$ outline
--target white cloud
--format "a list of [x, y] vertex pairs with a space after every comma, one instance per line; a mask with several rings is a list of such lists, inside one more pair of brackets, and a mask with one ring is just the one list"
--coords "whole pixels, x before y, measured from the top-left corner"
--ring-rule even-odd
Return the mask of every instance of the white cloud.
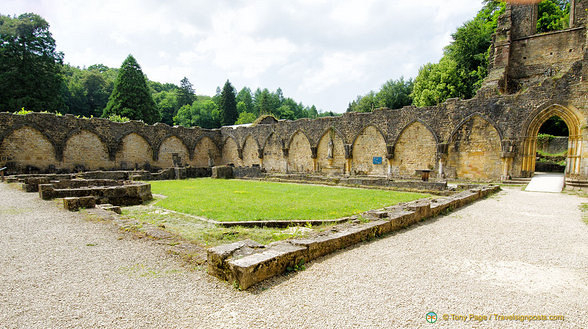
[[177, 83], [186, 75], [201, 93], [211, 93], [228, 78], [239, 88], [243, 87], [276, 89], [281, 86], [285, 94], [310, 106], [341, 112], [345, 110], [348, 102], [358, 95], [377, 88], [387, 80], [403, 75], [407, 78], [416, 75], [419, 67], [429, 61], [437, 61], [457, 26], [472, 18], [481, 6], [481, 1], [461, 0], [402, 0], [293, 0], [285, 2], [266, 0], [232, 1], [176, 0], [163, 2], [156, 0], [89, 0], [82, 2], [70, 0], [5, 0], [3, 4], [3, 14], [36, 12], [48, 20], [59, 50], [64, 51], [66, 62], [79, 66], [87, 66], [97, 63], [118, 67], [130, 52], [135, 56], [148, 76], [159, 81]]
[[347, 53], [330, 53], [322, 56], [319, 69], [309, 69], [305, 71], [304, 78], [299, 90], [311, 93], [319, 93], [324, 92], [327, 88], [351, 81], [362, 80], [365, 76], [365, 72], [363, 69], [367, 63], [368, 58], [365, 54]]

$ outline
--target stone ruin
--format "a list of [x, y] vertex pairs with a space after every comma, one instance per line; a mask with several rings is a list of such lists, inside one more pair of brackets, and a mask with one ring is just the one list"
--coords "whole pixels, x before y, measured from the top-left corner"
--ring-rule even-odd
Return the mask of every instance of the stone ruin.
[[66, 209], [74, 211], [83, 208], [92, 208], [99, 204], [103, 208], [120, 213], [120, 206], [138, 205], [152, 199], [151, 184], [123, 179], [130, 174], [126, 172], [87, 172], [79, 175], [73, 174], [18, 175], [7, 177], [7, 183], [21, 183], [24, 191], [39, 193], [39, 197], [44, 200], [50, 200], [62, 197]]
[[[489, 74], [475, 98], [467, 100], [451, 99], [440, 105], [424, 108], [378, 109], [371, 113], [346, 113], [339, 117], [295, 120], [261, 120], [254, 125], [223, 127], [219, 129], [172, 127], [163, 124], [147, 125], [137, 121], [118, 123], [99, 118], [87, 119], [38, 113], [19, 115], [0, 113], [0, 168], [5, 166], [8, 174], [36, 174], [27, 178], [17, 176], [11, 179], [22, 180], [26, 190], [38, 190], [42, 197], [65, 197], [65, 205], [73, 209], [103, 203], [120, 205], [143, 201], [151, 198], [150, 186], [134, 180], [167, 179], [208, 176], [223, 177], [257, 177], [269, 174], [275, 179], [400, 188], [419, 179], [419, 172], [430, 171], [432, 181], [428, 186], [433, 190], [446, 179], [485, 181], [519, 179], [532, 176], [536, 168], [537, 135], [541, 125], [554, 116], [562, 118], [569, 130], [565, 172], [567, 185], [588, 186], [588, 0], [571, 0], [570, 29], [539, 34], [535, 30], [537, 15], [537, 4], [507, 5], [492, 41]], [[301, 260], [308, 261], [351, 244], [401, 228], [445, 210], [455, 208], [496, 191], [497, 187], [482, 187], [435, 201], [420, 201], [367, 214], [368, 223], [351, 222], [309, 239], [282, 242], [266, 246], [246, 242], [210, 249], [208, 258], [209, 272], [244, 288], [296, 265]], [[110, 175], [120, 177], [106, 183], [98, 174], [84, 173], [86, 181], [82, 182], [70, 173], [89, 170], [112, 171]]]
[[230, 165], [236, 168], [258, 168], [265, 173], [294, 174], [352, 177], [375, 176], [396, 180], [418, 179], [418, 170], [431, 170], [432, 180], [454, 179], [489, 181], [532, 176], [536, 165], [537, 134], [542, 124], [553, 115], [564, 119], [569, 130], [566, 177], [569, 182], [588, 182], [588, 137], [586, 128], [588, 115], [588, 53], [586, 32], [587, 0], [571, 0], [570, 29], [540, 34], [535, 33], [537, 5], [508, 5], [494, 36], [488, 76], [475, 98], [467, 100], [451, 99], [437, 106], [422, 108], [408, 106], [401, 109], [378, 109], [371, 113], [346, 113], [342, 116], [291, 121], [262, 120], [255, 125], [224, 127], [212, 130], [198, 128], [170, 127], [164, 124], [146, 125], [141, 122], [114, 123], [105, 119], [79, 119], [70, 115], [60, 116], [36, 113], [23, 116], [0, 112], [0, 167], [8, 167], [8, 173], [61, 173], [88, 170], [145, 170], [151, 172], [173, 167], [209, 168], [220, 165]]
[[399, 230], [430, 217], [434, 217], [447, 211], [459, 208], [501, 190], [498, 186], [484, 186], [468, 190], [446, 198], [429, 200], [419, 200], [374, 211], [369, 211], [353, 219], [348, 223], [338, 225], [308, 238], [287, 240], [275, 242], [268, 245], [262, 245], [251, 240], [241, 241], [208, 249], [207, 259], [208, 267], [208, 273], [234, 284], [242, 289], [246, 289], [253, 285], [276, 275], [293, 270], [310, 261], [361, 242]]

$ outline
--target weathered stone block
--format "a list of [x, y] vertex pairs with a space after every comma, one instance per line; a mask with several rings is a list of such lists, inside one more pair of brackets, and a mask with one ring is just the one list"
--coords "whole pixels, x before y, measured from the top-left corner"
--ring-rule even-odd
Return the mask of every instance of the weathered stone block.
[[44, 200], [50, 200], [54, 198], [55, 198], [55, 191], [52, 185], [53, 184], [39, 184], [38, 187], [39, 193], [39, 197]]
[[99, 208], [109, 211], [116, 212], [114, 213], [120, 214], [122, 213], [121, 208], [118, 206], [114, 206], [111, 204], [103, 204], [99, 205]]
[[212, 168], [212, 178], [219, 179], [229, 179], [233, 178], [233, 167], [227, 166], [216, 166]]
[[81, 208], [94, 208], [96, 205], [96, 201], [95, 197], [91, 196], [87, 196], [85, 197], [67, 197], [63, 199], [64, 208], [70, 211], [76, 211], [80, 209]]
[[422, 219], [430, 217], [432, 213], [431, 212], [431, 205], [430, 200], [419, 200], [413, 201], [407, 204], [405, 208], [409, 211], [412, 211], [416, 213], [416, 216], [420, 217]]
[[247, 256], [237, 259], [233, 259], [228, 262], [232, 276], [230, 281], [234, 279], [238, 283], [240, 288], [246, 289], [255, 284], [273, 276], [277, 273], [283, 273], [289, 267], [294, 266], [304, 259], [306, 254], [306, 248], [301, 246], [297, 246], [286, 242], [282, 242], [270, 246], [265, 251]]
[[240, 256], [251, 254], [255, 248], [256, 249], [264, 248], [266, 247], [252, 240], [244, 240], [233, 243], [210, 248], [207, 251], [208, 273], [216, 276], [228, 281], [232, 276], [231, 270], [224, 260], [230, 257], [237, 254]]

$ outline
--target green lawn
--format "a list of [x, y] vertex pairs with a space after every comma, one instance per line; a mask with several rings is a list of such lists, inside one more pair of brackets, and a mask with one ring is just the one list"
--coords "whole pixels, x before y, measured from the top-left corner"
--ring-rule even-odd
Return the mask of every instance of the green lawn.
[[346, 188], [297, 184], [237, 180], [222, 180], [205, 178], [197, 179], [166, 181], [151, 181], [152, 193], [167, 196], [157, 202], [155, 206], [167, 209], [221, 221], [278, 220], [302, 220], [335, 219], [403, 202], [410, 201], [430, 196], [425, 194], [399, 192], [383, 190]]

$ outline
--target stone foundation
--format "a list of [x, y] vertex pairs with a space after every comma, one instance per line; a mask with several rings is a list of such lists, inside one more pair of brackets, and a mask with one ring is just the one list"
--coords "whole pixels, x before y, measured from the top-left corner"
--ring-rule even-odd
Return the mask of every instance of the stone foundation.
[[353, 245], [403, 228], [430, 217], [434, 217], [444, 212], [462, 207], [488, 195], [500, 191], [500, 186], [485, 186], [468, 190], [446, 198], [433, 200], [419, 200], [379, 210], [367, 212], [361, 215], [367, 223], [357, 220], [353, 223], [334, 227], [330, 230], [313, 237], [305, 239], [296, 239], [272, 243], [266, 246], [250, 241], [243, 241], [208, 249], [208, 270], [209, 274], [238, 285], [242, 289], [246, 289], [253, 285], [273, 276], [283, 273], [289, 269], [295, 269], [305, 263], [333, 252]]
[[[137, 205], [152, 199], [150, 184], [142, 183], [130, 183], [119, 186], [92, 186], [76, 188], [57, 188], [52, 184], [39, 184], [39, 196], [45, 200], [50, 200], [56, 198], [80, 197], [91, 196], [96, 199], [98, 204], [110, 204], [118, 206], [124, 206]], [[64, 184], [64, 182], [60, 182], [57, 184]]]

